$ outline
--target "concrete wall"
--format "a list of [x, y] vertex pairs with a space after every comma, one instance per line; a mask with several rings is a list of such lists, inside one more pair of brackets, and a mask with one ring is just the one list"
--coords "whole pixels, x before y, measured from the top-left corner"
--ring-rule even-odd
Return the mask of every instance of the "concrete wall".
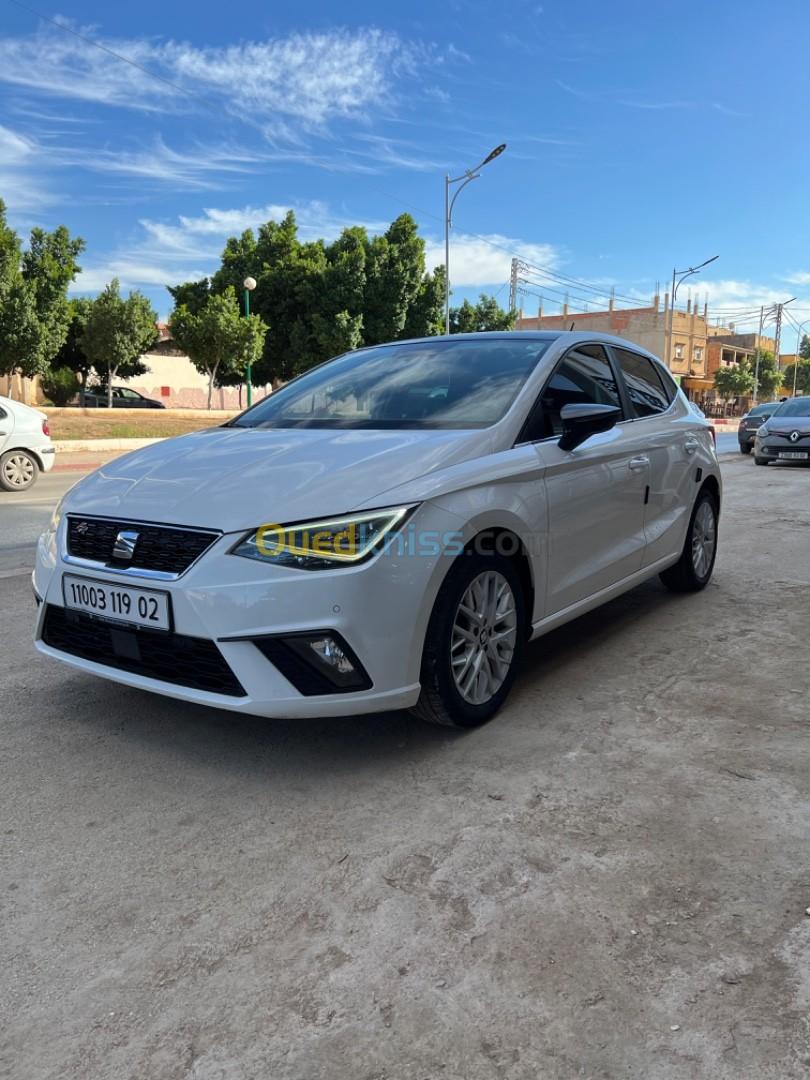
[[[161, 401], [169, 408], [190, 408], [205, 409], [207, 404], [208, 381], [206, 376], [199, 373], [186, 356], [148, 353], [142, 357], [143, 363], [151, 370], [145, 375], [127, 380], [115, 380], [119, 384], [126, 385], [148, 397]], [[245, 387], [214, 388], [212, 400], [212, 408], [238, 410], [247, 406]], [[271, 390], [269, 386], [253, 387], [253, 402], [265, 397]]]

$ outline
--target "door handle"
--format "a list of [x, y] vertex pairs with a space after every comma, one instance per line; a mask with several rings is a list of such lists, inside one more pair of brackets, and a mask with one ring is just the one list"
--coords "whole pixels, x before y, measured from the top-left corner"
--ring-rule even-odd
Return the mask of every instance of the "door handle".
[[645, 456], [640, 456], [634, 458], [629, 461], [629, 469], [633, 471], [640, 471], [646, 468], [649, 464], [649, 458]]
[[693, 439], [688, 439], [684, 444], [685, 452], [689, 455], [694, 454], [698, 450], [700, 445], [698, 441]]

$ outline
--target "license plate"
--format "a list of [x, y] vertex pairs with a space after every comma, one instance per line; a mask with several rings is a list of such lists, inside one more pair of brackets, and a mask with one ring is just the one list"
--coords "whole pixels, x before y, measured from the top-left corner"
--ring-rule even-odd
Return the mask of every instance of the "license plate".
[[787, 451], [783, 452], [779, 452], [779, 459], [798, 460], [807, 460], [810, 456], [810, 452], [802, 452]]
[[63, 596], [66, 607], [108, 619], [140, 627], [163, 630], [171, 630], [170, 601], [168, 593], [136, 587], [114, 584], [83, 577], [64, 575], [62, 579]]

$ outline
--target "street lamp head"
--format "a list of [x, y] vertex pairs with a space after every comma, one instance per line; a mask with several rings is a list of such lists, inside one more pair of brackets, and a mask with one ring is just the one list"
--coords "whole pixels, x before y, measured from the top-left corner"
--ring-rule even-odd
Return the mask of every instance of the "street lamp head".
[[479, 167], [482, 167], [501, 155], [506, 150], [506, 143], [503, 143], [494, 148], [484, 160]]
[[254, 289], [258, 286], [256, 281], [253, 277], [249, 276], [243, 280], [243, 286], [246, 290], [251, 291], [256, 290]]

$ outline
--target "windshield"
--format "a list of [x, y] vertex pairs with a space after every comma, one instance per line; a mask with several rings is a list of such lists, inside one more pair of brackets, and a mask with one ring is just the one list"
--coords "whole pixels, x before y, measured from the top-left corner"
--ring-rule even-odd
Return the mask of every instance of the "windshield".
[[765, 413], [772, 414], [778, 406], [770, 403], [758, 405], [753, 407], [748, 414], [750, 416], [758, 416]]
[[773, 417], [794, 416], [810, 416], [810, 397], [801, 397], [792, 399], [781, 404], [773, 413]]
[[401, 428], [483, 428], [500, 420], [512, 404], [525, 381], [551, 342], [516, 334], [511, 339], [442, 341], [392, 344], [345, 354], [301, 376], [231, 422], [231, 426], [268, 428], [287, 427], [392, 429]]

